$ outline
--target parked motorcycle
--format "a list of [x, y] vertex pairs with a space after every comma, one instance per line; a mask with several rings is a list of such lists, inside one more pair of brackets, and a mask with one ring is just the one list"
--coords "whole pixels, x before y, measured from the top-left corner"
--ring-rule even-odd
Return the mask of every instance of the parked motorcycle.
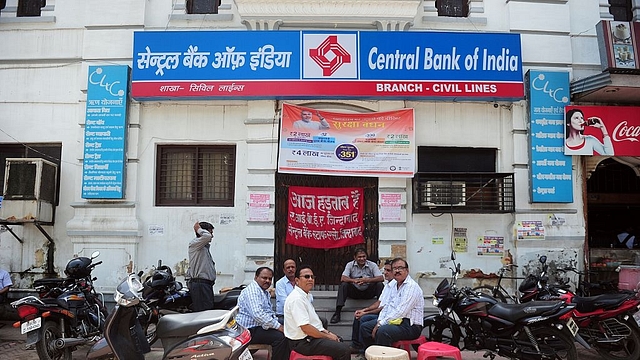
[[[550, 285], [548, 281], [546, 256], [541, 256], [539, 260], [542, 265], [542, 272], [538, 275], [530, 274], [519, 287], [522, 302], [538, 299], [560, 298], [568, 303], [576, 304], [571, 314], [579, 328], [578, 334], [605, 359], [620, 360], [640, 360], [640, 327], [633, 315], [640, 309], [640, 299], [634, 291], [626, 291], [615, 293], [608, 293], [596, 296], [582, 297], [575, 295], [569, 288], [568, 284]], [[563, 270], [577, 271], [577, 269], [568, 268]]]
[[447, 279], [443, 279], [434, 293], [434, 304], [439, 308], [440, 313], [425, 317], [424, 322], [427, 338], [431, 341], [447, 342], [458, 347], [462, 338], [466, 350], [487, 350], [485, 356], [494, 359], [496, 355], [520, 359], [562, 359], [577, 360], [577, 353], [574, 342], [577, 326], [570, 315], [574, 306], [560, 301], [537, 301], [526, 304], [505, 304], [487, 295], [474, 291], [467, 287], [457, 289], [456, 280], [460, 272], [460, 264], [455, 262], [455, 252], [450, 256], [453, 263], [451, 284]]
[[93, 283], [96, 279], [91, 276], [92, 269], [103, 262], [91, 262], [100, 255], [96, 250], [90, 258], [84, 257], [74, 258], [68, 262], [64, 271], [68, 279], [48, 279], [41, 281], [38, 285], [39, 296], [28, 296], [10, 304], [16, 309], [21, 320], [15, 323], [13, 327], [21, 327], [21, 334], [27, 334], [26, 346], [34, 345], [40, 360], [64, 359], [71, 360], [73, 352], [77, 346], [97, 340], [102, 333], [107, 315], [107, 311], [100, 294], [96, 293]]
[[[143, 283], [142, 297], [145, 304], [149, 307], [150, 311], [141, 311], [139, 315], [141, 325], [143, 328], [149, 344], [153, 344], [157, 339], [156, 330], [159, 319], [166, 314], [185, 313], [191, 312], [192, 299], [188, 288], [183, 287], [182, 283], [176, 280], [172, 273], [171, 268], [159, 262], [158, 266]], [[214, 305], [213, 309], [225, 310], [229, 310], [233, 308], [237, 305], [237, 300], [241, 291], [246, 285], [242, 285], [233, 288], [223, 293], [214, 295]]]
[[[175, 358], [229, 360], [252, 360], [252, 356], [247, 347], [251, 337], [250, 332], [234, 320], [239, 308], [235, 307], [231, 310], [210, 310], [192, 313], [165, 315], [158, 320], [157, 335], [164, 349], [163, 359]], [[151, 351], [138, 317], [140, 311], [149, 311], [142, 297], [143, 286], [137, 274], [131, 274], [117, 288], [115, 296], [116, 306], [113, 312], [108, 317], [103, 339], [94, 344], [87, 355], [87, 359], [113, 359], [144, 360], [144, 354]]]

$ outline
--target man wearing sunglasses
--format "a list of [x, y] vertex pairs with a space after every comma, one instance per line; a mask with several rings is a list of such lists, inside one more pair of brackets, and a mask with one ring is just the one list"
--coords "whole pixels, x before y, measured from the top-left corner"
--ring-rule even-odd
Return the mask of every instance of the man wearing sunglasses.
[[424, 302], [423, 293], [420, 287], [409, 275], [409, 265], [403, 258], [395, 258], [392, 263], [393, 280], [388, 288], [389, 294], [384, 297], [380, 303], [381, 311], [377, 319], [372, 319], [361, 324], [361, 335], [365, 348], [373, 344], [384, 346], [391, 346], [395, 342], [401, 340], [410, 340], [418, 338], [422, 331], [422, 325], [424, 314]]
[[296, 285], [294, 289], [285, 300], [284, 311], [284, 334], [288, 338], [291, 349], [300, 354], [308, 356], [317, 355], [323, 355], [330, 356], [335, 360], [350, 360], [350, 352], [349, 345], [343, 343], [341, 338], [325, 329], [322, 324], [310, 300], [310, 292], [313, 288], [315, 284], [315, 276], [309, 266], [303, 265], [295, 271]]

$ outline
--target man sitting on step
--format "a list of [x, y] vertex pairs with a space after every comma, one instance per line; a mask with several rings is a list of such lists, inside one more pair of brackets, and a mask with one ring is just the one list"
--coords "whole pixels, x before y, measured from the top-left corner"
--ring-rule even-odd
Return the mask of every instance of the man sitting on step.
[[371, 299], [379, 297], [384, 287], [383, 283], [384, 279], [377, 264], [371, 261], [367, 260], [367, 253], [364, 248], [360, 247], [355, 249], [354, 254], [354, 260], [347, 263], [341, 277], [341, 283], [338, 291], [336, 303], [336, 309], [330, 321], [332, 324], [337, 323], [341, 320], [341, 311], [345, 304], [347, 298], [358, 299]]

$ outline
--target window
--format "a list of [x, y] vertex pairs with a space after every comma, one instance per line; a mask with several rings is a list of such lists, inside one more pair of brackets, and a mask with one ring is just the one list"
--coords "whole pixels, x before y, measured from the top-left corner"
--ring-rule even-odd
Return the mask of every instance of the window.
[[469, 0], [436, 0], [436, 7], [438, 11], [438, 16], [457, 17], [469, 17]]
[[156, 195], [156, 206], [234, 206], [235, 176], [235, 146], [158, 146], [156, 177], [157, 182]]
[[610, 14], [614, 16], [614, 21], [632, 21], [633, 19], [632, 4], [632, 0], [609, 0], [609, 6], [610, 4], [609, 10]]
[[17, 13], [16, 16], [19, 17], [37, 17], [41, 16], [41, 9], [46, 6], [46, 0], [19, 0], [18, 3]]
[[[5, 194], [5, 184], [6, 158], [41, 158], [56, 164], [60, 170], [61, 159], [60, 161], [62, 145], [58, 144], [0, 144], [0, 186], [1, 194]], [[55, 205], [58, 205], [59, 193], [58, 195], [59, 188], [60, 176], [57, 176], [57, 184], [43, 184], [43, 186], [48, 188], [47, 193], [47, 200], [55, 201]], [[47, 178], [54, 178], [50, 174]]]
[[514, 175], [510, 173], [495, 173], [496, 149], [424, 147], [418, 147], [418, 171], [413, 180], [413, 213], [440, 212], [490, 213], [507, 213], [515, 211]]
[[186, 0], [186, 12], [189, 14], [217, 14], [219, 5], [221, 0]]

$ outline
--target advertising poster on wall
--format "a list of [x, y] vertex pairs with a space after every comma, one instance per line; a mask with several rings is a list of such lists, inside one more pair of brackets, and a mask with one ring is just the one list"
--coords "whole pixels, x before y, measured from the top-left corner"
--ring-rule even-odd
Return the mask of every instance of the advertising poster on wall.
[[292, 105], [284, 103], [282, 108], [278, 172], [291, 173], [333, 175], [403, 177], [409, 178], [414, 176], [416, 150], [414, 130], [414, 109], [403, 109], [385, 112], [363, 113], [341, 113], [324, 111]]
[[516, 233], [516, 238], [519, 240], [544, 240], [545, 236], [545, 229], [542, 221], [536, 221], [521, 221], [517, 222]]
[[270, 205], [270, 201], [271, 195], [267, 193], [249, 193], [248, 214], [248, 221], [269, 221]]
[[337, 248], [364, 243], [363, 207], [364, 201], [363, 196], [364, 192], [362, 188], [326, 188], [289, 186], [287, 228], [285, 243], [305, 247], [323, 249]]
[[478, 256], [495, 256], [502, 257], [504, 250], [504, 237], [498, 236], [488, 236], [487, 235], [478, 238], [477, 251]]
[[400, 193], [380, 193], [379, 206], [379, 222], [396, 222], [401, 221], [401, 197], [402, 197]]
[[453, 250], [456, 252], [465, 253], [469, 250], [468, 249], [467, 228], [454, 228]]
[[573, 106], [565, 106], [565, 154], [570, 155], [631, 156], [640, 156], [640, 107], [618, 106]]

